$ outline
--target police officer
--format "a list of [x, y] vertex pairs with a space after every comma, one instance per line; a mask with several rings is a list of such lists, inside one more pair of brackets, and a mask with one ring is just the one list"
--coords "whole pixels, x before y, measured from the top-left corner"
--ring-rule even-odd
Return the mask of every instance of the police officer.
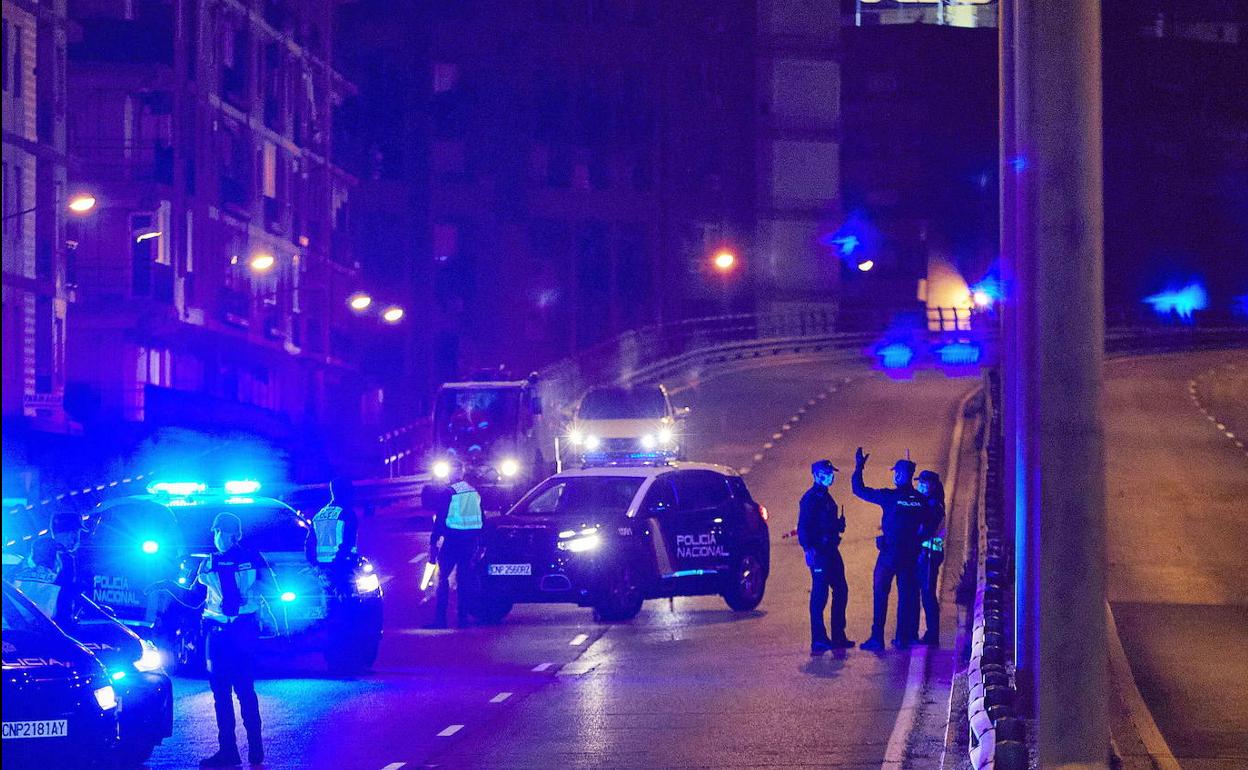
[[354, 508], [354, 489], [350, 480], [344, 477], [337, 477], [330, 482], [330, 500], [313, 518], [310, 530], [305, 541], [305, 552], [310, 562], [324, 570], [336, 590], [343, 593], [349, 586], [349, 581], [355, 566], [357, 551], [358, 518]]
[[[802, 496], [799, 506], [797, 533], [799, 542], [805, 553], [806, 562], [811, 572], [812, 584], [810, 596], [811, 652], [813, 657], [833, 648], [852, 648], [856, 643], [845, 636], [848, 590], [843, 561], [839, 551], [839, 543], [846, 526], [845, 519], [839, 516], [836, 502], [828, 491], [838, 470], [829, 460], [823, 459], [811, 464], [813, 484]], [[829, 587], [832, 595], [831, 636], [824, 625], [823, 614], [828, 599]]]
[[[227, 767], [241, 764], [236, 738], [233, 696], [237, 697], [248, 740], [248, 761], [254, 765], [264, 762], [260, 715], [254, 684], [255, 655], [259, 633], [258, 613], [264, 600], [279, 593], [272, 570], [260, 553], [243, 544], [241, 519], [230, 513], [220, 513], [213, 519], [212, 530], [216, 552], [201, 562], [191, 587], [184, 590], [196, 605], [202, 601], [209, 678], [217, 724], [219, 751], [201, 761], [200, 767]], [[162, 580], [157, 586], [172, 590], [176, 585]]]
[[939, 475], [930, 469], [919, 472], [915, 484], [916, 490], [926, 498], [928, 505], [919, 535], [921, 547], [918, 564], [919, 587], [923, 612], [926, 620], [926, 630], [919, 642], [938, 647], [940, 630], [940, 606], [938, 593], [940, 565], [943, 561], [943, 552], [945, 533], [945, 492]]
[[459, 570], [460, 591], [457, 606], [458, 623], [461, 627], [467, 624], [467, 609], [464, 599], [464, 588], [468, 579], [469, 564], [478, 547], [479, 537], [483, 524], [483, 514], [480, 494], [464, 477], [464, 466], [457, 461], [452, 467], [451, 483], [442, 494], [436, 508], [433, 529], [431, 534], [429, 561], [438, 565], [438, 583], [435, 607], [435, 619], [430, 628], [448, 628], [449, 582], [452, 571]]
[[883, 651], [888, 599], [895, 578], [897, 583], [898, 597], [897, 635], [893, 643], [895, 647], [906, 648], [917, 642], [918, 608], [917, 564], [919, 547], [919, 532], [926, 508], [926, 499], [911, 485], [916, 465], [908, 459], [900, 459], [893, 465], [894, 489], [876, 489], [865, 486], [863, 473], [868, 457], [859, 446], [855, 456], [855, 469], [851, 480], [853, 493], [862, 500], [879, 505], [882, 509], [881, 534], [877, 539], [878, 555], [873, 577], [873, 622], [870, 638], [861, 645], [862, 649]]

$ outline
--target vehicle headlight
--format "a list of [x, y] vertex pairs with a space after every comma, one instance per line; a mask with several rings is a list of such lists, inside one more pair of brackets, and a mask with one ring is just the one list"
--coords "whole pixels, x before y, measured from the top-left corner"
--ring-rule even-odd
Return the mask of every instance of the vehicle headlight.
[[155, 644], [149, 640], [142, 640], [142, 652], [140, 658], [133, 662], [134, 667], [137, 671], [146, 673], [158, 670], [163, 667], [163, 656]]
[[585, 438], [581, 431], [573, 429], [568, 433], [568, 441], [574, 445], [579, 445], [583, 443]]
[[674, 438], [674, 434], [672, 429], [668, 427], [663, 427], [658, 431], [657, 438], [660, 444], [666, 445], [672, 442]]
[[102, 710], [109, 710], [117, 707], [117, 700], [115, 691], [111, 684], [94, 690], [94, 696], [99, 706]]
[[602, 539], [596, 528], [589, 527], [581, 529], [579, 533], [572, 530], [567, 530], [560, 533], [559, 549], [577, 553], [594, 550], [601, 545]]
[[445, 480], [450, 477], [451, 468], [450, 463], [445, 460], [437, 460], [432, 467], [432, 473], [436, 478]]
[[499, 471], [503, 477], [514, 477], [520, 472], [520, 465], [514, 458], [506, 458], [499, 464]]
[[584, 446], [590, 450], [597, 450], [601, 445], [601, 439], [598, 437], [593, 435], [589, 435], [584, 438]]
[[646, 450], [651, 450], [655, 448], [658, 442], [655, 436], [651, 434], [645, 434], [640, 439], [640, 447]]
[[355, 581], [355, 588], [358, 593], [365, 594], [375, 593], [380, 587], [380, 580], [378, 575], [374, 572], [361, 574], [356, 576]]

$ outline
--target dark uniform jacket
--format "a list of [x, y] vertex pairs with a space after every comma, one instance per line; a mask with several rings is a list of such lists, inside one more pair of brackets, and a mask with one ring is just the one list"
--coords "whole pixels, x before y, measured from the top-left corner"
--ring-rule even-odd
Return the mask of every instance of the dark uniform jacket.
[[838, 514], [838, 506], [826, 488], [816, 484], [805, 492], [800, 501], [797, 532], [800, 545], [805, 550], [826, 551], [839, 545], [844, 525]]
[[862, 475], [862, 468], [857, 468], [852, 477], [852, 489], [854, 494], [861, 499], [878, 505], [882, 508], [881, 535], [879, 542], [880, 552], [898, 558], [917, 558], [920, 547], [920, 530], [930, 515], [926, 498], [910, 485], [901, 488], [879, 489], [866, 487]]

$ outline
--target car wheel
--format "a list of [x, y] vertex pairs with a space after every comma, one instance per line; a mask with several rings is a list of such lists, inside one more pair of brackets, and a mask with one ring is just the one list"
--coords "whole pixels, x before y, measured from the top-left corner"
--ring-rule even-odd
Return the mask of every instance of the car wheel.
[[644, 592], [636, 570], [632, 565], [626, 563], [618, 566], [614, 571], [606, 587], [605, 595], [595, 607], [594, 619], [604, 622], [615, 622], [631, 620], [640, 612], [644, 599]]
[[746, 553], [737, 560], [729, 579], [730, 581], [723, 594], [724, 599], [731, 609], [738, 611], [747, 611], [755, 609], [761, 602], [765, 592], [767, 574], [763, 561], [757, 554]]
[[500, 597], [490, 597], [479, 594], [472, 603], [469, 613], [484, 625], [496, 625], [502, 623], [515, 605], [511, 600]]
[[150, 758], [157, 744], [149, 740], [127, 740], [123, 738], [117, 749], [117, 764], [119, 768], [136, 768], [146, 763]]
[[336, 617], [331, 617], [326, 645], [323, 654], [328, 669], [335, 674], [350, 675], [360, 673], [373, 665], [378, 654], [382, 631], [381, 607], [340, 607]]

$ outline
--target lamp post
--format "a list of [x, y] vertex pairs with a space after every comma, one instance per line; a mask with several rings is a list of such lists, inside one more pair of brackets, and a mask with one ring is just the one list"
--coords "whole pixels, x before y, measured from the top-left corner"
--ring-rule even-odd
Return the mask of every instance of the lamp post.
[[[82, 193], [74, 196], [67, 201], [66, 207], [70, 212], [81, 215], [89, 212], [94, 209], [97, 203], [97, 199], [92, 195], [88, 193]], [[24, 210], [4, 215], [0, 221], [6, 221], [33, 213], [41, 208], [40, 206], [35, 206]]]

